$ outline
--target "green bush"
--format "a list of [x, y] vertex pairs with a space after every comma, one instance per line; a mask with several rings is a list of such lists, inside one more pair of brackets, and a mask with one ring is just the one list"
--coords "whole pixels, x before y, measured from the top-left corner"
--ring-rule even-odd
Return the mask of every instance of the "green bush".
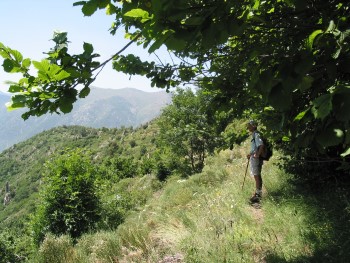
[[165, 181], [166, 178], [171, 174], [171, 170], [167, 167], [166, 166], [163, 162], [158, 162], [157, 165], [157, 170], [156, 175], [159, 181]]
[[132, 157], [128, 157], [116, 156], [109, 159], [105, 160], [100, 170], [102, 170], [101, 171], [105, 178], [115, 178], [118, 180], [126, 178], [131, 178], [136, 176], [137, 174], [137, 166]]
[[84, 233], [94, 228], [95, 224], [100, 219], [100, 206], [98, 198], [95, 192], [95, 170], [87, 156], [79, 149], [74, 151], [65, 153], [47, 164], [45, 172], [43, 176], [43, 188], [41, 192], [41, 199], [37, 208], [36, 214], [32, 217], [31, 226], [34, 240], [37, 244], [42, 241], [46, 233], [50, 232], [56, 235], [68, 234], [74, 239], [80, 236]]
[[155, 165], [154, 160], [146, 158], [143, 158], [141, 163], [140, 166], [140, 171], [142, 175], [144, 175], [152, 173], [152, 172], [155, 167]]
[[137, 145], [137, 144], [135, 140], [131, 140], [129, 143], [132, 149], [133, 148]]
[[11, 237], [5, 236], [4, 234], [0, 234], [0, 263], [14, 262], [18, 262], [15, 253], [15, 246], [14, 239]]

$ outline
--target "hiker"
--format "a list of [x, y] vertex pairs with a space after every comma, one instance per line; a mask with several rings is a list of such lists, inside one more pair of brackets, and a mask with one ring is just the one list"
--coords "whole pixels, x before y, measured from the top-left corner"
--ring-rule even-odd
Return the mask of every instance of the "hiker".
[[258, 125], [256, 121], [252, 120], [250, 120], [247, 125], [247, 128], [252, 135], [251, 140], [251, 148], [250, 153], [246, 156], [249, 160], [250, 164], [250, 170], [251, 176], [253, 176], [255, 180], [256, 188], [255, 192], [251, 198], [250, 197], [250, 202], [254, 203], [259, 202], [262, 196], [262, 181], [261, 172], [263, 163], [262, 156], [265, 147], [263, 141], [260, 136], [259, 132], [257, 131], [257, 127]]

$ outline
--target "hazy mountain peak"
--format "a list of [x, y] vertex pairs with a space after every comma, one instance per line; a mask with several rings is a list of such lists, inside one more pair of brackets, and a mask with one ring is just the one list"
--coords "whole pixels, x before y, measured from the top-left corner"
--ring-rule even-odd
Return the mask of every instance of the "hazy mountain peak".
[[72, 112], [68, 114], [54, 115], [47, 114], [40, 117], [31, 117], [25, 121], [20, 117], [24, 109], [8, 112], [4, 104], [10, 100], [10, 94], [0, 92], [0, 103], [4, 106], [0, 106], [0, 119], [1, 123], [6, 123], [0, 131], [0, 150], [7, 148], [16, 143], [29, 138], [38, 133], [51, 128], [64, 125], [77, 125], [96, 128], [106, 127], [109, 128], [118, 128], [122, 126], [132, 126], [136, 127], [151, 120], [159, 115], [162, 108], [171, 102], [171, 95], [165, 91], [153, 92], [146, 92], [132, 88], [114, 89], [104, 89], [92, 87], [89, 96], [83, 99], [79, 99], [74, 105]]

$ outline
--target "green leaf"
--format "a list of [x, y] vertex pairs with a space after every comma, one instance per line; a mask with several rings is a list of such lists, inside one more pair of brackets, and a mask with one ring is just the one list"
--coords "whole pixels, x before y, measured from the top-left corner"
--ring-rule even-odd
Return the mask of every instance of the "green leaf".
[[78, 6], [86, 4], [86, 1], [77, 1], [79, 2], [75, 2], [74, 1], [73, 6]]
[[294, 119], [293, 121], [300, 121], [305, 115], [309, 110], [310, 109], [308, 109], [304, 111], [299, 113]]
[[331, 20], [327, 29], [326, 32], [331, 32], [335, 30], [336, 28], [336, 26], [333, 20]]
[[57, 74], [53, 75], [53, 79], [57, 80], [55, 81], [60, 81], [69, 77], [70, 75], [69, 73], [63, 70], [62, 70]]
[[348, 155], [350, 155], [350, 149], [349, 147], [346, 151], [341, 154], [342, 157], [344, 157]]
[[98, 7], [101, 9], [108, 7], [107, 6], [110, 2], [110, 0], [99, 0]]
[[12, 93], [22, 92], [23, 91], [23, 87], [18, 85], [12, 85], [10, 86], [8, 91]]
[[317, 36], [323, 33], [323, 30], [322, 30], [318, 29], [320, 30], [315, 30], [308, 38], [307, 43], [307, 47], [311, 52], [313, 45], [314, 41]]
[[72, 111], [73, 107], [73, 103], [72, 99], [68, 98], [64, 98], [64, 96], [61, 100], [60, 98], [59, 105], [59, 109], [64, 113], [68, 113]]
[[333, 105], [333, 109], [336, 119], [345, 122], [350, 121], [350, 93], [344, 93], [337, 93], [333, 95], [333, 102], [332, 100]]
[[304, 76], [302, 79], [301, 83], [297, 86], [297, 90], [298, 89], [303, 92], [311, 88], [312, 84], [314, 80], [311, 76]]
[[151, 19], [148, 12], [142, 9], [138, 8], [137, 9], [133, 9], [125, 13], [124, 16], [127, 17], [134, 18], [142, 20], [143, 23]]
[[4, 71], [9, 73], [13, 70], [14, 66], [13, 61], [10, 59], [5, 59], [2, 65], [4, 69]]
[[49, 70], [50, 65], [49, 61], [44, 59], [40, 62], [36, 61], [32, 61], [33, 64], [35, 68], [42, 72], [43, 73], [47, 73]]
[[289, 137], [285, 136], [283, 136], [282, 139], [282, 141], [286, 142], [290, 142], [291, 140]]
[[255, 0], [253, 7], [254, 10], [257, 10], [259, 8], [260, 4], [260, 0]]
[[332, 94], [325, 94], [315, 99], [312, 103], [313, 105], [312, 110], [311, 108], [313, 114], [316, 119], [322, 119], [322, 120], [329, 115], [332, 109]]
[[7, 109], [10, 111], [14, 109], [25, 107], [26, 97], [25, 95], [14, 95], [16, 96], [12, 96], [11, 101], [6, 104]]
[[337, 48], [335, 52], [332, 54], [332, 58], [337, 59], [338, 59], [339, 56], [342, 50], [342, 47], [338, 47], [340, 48]]
[[52, 81], [50, 80], [60, 81], [70, 76], [70, 73], [69, 73], [65, 71], [59, 66], [55, 64], [50, 64], [50, 62], [49, 61], [44, 59], [40, 62], [36, 61], [32, 61], [34, 67], [38, 69], [38, 76], [44, 80], [45, 80]]
[[177, 38], [173, 35], [166, 40], [165, 44], [169, 50], [180, 51], [181, 51], [187, 46], [187, 42], [185, 40]]
[[90, 91], [90, 88], [89, 87], [85, 87], [80, 91], [79, 96], [79, 98], [84, 98], [89, 95]]
[[268, 113], [268, 114], [272, 112], [274, 112], [274, 108], [270, 106], [266, 106], [268, 107], [264, 107], [263, 111]]
[[154, 51], [158, 49], [163, 45], [167, 38], [173, 34], [173, 31], [169, 30], [166, 30], [163, 34], [162, 32], [162, 36], [158, 38], [157, 39], [151, 46], [148, 50], [149, 53], [153, 53]]
[[268, 94], [270, 93], [273, 85], [273, 79], [274, 81], [273, 73], [270, 69], [263, 71], [260, 75], [257, 82], [257, 87], [259, 87], [261, 92]]
[[203, 38], [202, 43], [203, 47], [208, 48], [210, 48], [216, 44], [218, 44], [220, 39], [221, 40], [222, 40], [221, 35], [223, 32], [227, 32], [226, 30], [222, 30], [217, 24], [211, 23], [208, 27], [203, 30], [202, 31], [202, 36]]
[[292, 104], [291, 95], [291, 93], [286, 89], [285, 89], [283, 85], [279, 84], [274, 86], [268, 96], [268, 102], [276, 109], [280, 111], [284, 111], [289, 110]]
[[39, 97], [41, 100], [45, 100], [50, 99], [56, 96], [55, 95], [55, 94], [51, 92], [42, 92], [44, 93], [40, 93]]
[[28, 58], [24, 59], [22, 62], [22, 66], [28, 69], [29, 68], [31, 64], [31, 60]]
[[10, 55], [9, 54], [9, 48], [4, 45], [0, 42], [0, 54], [4, 59], [9, 58], [7, 59], [11, 59]]
[[113, 4], [109, 3], [106, 8], [106, 15], [112, 15], [116, 13], [117, 11], [117, 9]]
[[9, 102], [5, 103], [5, 105], [6, 109], [7, 107], [7, 111], [12, 111], [17, 109], [19, 108], [12, 107], [12, 102]]
[[[67, 32], [55, 31], [54, 31], [53, 35], [53, 39], [52, 39], [56, 44], [65, 44], [67, 41], [67, 37], [68, 33]], [[64, 46], [66, 45], [62, 45]]]
[[318, 136], [316, 136], [316, 141], [322, 145], [324, 147], [328, 147], [338, 145], [342, 143], [343, 141], [344, 136], [344, 132], [335, 125], [331, 125], [325, 129], [322, 130]]
[[15, 58], [16, 62], [21, 63], [23, 59], [23, 57], [21, 53], [19, 51], [15, 50], [9, 49], [10, 54]]
[[94, 14], [97, 11], [98, 7], [98, 3], [97, 5], [96, 1], [89, 1], [84, 4], [83, 3], [82, 11], [85, 16], [90, 16]]
[[92, 54], [94, 49], [92, 44], [84, 42], [83, 46], [84, 50], [84, 54], [90, 55]]

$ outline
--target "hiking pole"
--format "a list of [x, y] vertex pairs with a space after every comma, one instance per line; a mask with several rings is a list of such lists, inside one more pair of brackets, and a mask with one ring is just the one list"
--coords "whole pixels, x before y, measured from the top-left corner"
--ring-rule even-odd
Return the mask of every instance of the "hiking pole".
[[250, 159], [249, 157], [247, 164], [245, 172], [244, 180], [242, 186], [242, 191], [243, 189], [246, 177], [249, 164]]

